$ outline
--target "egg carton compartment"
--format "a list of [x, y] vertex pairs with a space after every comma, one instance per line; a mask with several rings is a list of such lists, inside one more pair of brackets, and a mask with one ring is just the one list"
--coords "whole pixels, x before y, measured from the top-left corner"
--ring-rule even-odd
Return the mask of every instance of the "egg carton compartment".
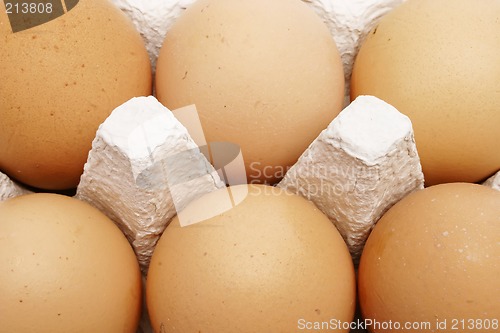
[[[382, 215], [397, 202], [409, 194], [424, 188], [424, 179], [410, 120], [391, 105], [373, 96], [361, 96], [351, 102], [349, 97], [351, 76], [354, 59], [362, 42], [383, 16], [404, 1], [400, 0], [340, 1], [304, 0], [322, 19], [328, 27], [339, 49], [342, 59], [346, 84], [343, 110], [308, 147], [294, 165], [283, 173], [283, 178], [276, 186], [310, 200], [326, 215], [339, 231], [347, 245], [356, 266], [368, 235]], [[174, 110], [167, 109], [153, 96], [133, 98], [118, 107], [99, 127], [75, 196], [97, 208], [115, 222], [127, 237], [135, 251], [145, 279], [149, 263], [156, 244], [162, 233], [173, 218], [193, 201], [208, 193], [247, 182], [245, 176], [241, 172], [245, 157], [237, 146], [224, 145], [219, 147], [204, 140], [195, 104]], [[166, 33], [181, 14], [195, 0], [146, 1], [140, 0], [112, 0], [130, 18], [142, 36], [154, 69]], [[11, 180], [0, 172], [0, 201], [29, 193], [33, 190]], [[137, 333], [153, 333], [144, 302], [143, 315]], [[486, 180], [484, 185], [500, 190], [500, 171]], [[367, 332], [360, 329], [352, 329], [350, 333]], [[186, 224], [202, 221], [203, 216]], [[362, 320], [358, 309], [355, 320]]]

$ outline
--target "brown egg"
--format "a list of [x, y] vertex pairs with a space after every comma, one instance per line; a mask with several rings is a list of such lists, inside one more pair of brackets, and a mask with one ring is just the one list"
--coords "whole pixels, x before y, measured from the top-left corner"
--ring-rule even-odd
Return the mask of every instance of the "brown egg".
[[139, 267], [131, 246], [116, 225], [98, 210], [76, 199], [56, 194], [31, 194], [0, 202], [0, 331], [22, 333], [34, 332], [47, 333], [80, 332], [135, 333], [140, 315], [141, 297], [141, 277]]
[[352, 75], [351, 94], [352, 100], [360, 95], [374, 95], [391, 104], [410, 118], [413, 124], [417, 146], [425, 177], [426, 185], [451, 182], [477, 182], [500, 170], [500, 154], [497, 147], [500, 142], [500, 58], [499, 54], [500, 46], [500, 2], [496, 0], [409, 0], [383, 18], [380, 23], [366, 39], [356, 59]]
[[77, 185], [98, 127], [115, 107], [135, 96], [151, 94], [151, 72], [149, 59], [142, 40], [131, 23], [120, 10], [106, 0], [80, 0], [73, 9], [49, 22], [32, 28], [13, 33], [4, 10], [0, 10], [0, 95], [0, 170], [19, 181], [35, 187], [52, 190], [73, 188]]
[[[355, 277], [351, 258], [343, 239], [328, 218], [307, 200], [279, 189], [262, 185], [240, 185], [231, 188], [232, 198], [241, 197], [242, 192], [248, 191], [244, 200], [236, 206], [199, 223], [182, 227], [178, 216], [167, 227], [154, 252], [148, 273], [146, 292], [148, 309], [155, 332], [258, 333], [295, 332], [324, 325], [313, 332], [331, 332], [332, 326], [351, 322], [354, 313], [355, 299]], [[205, 196], [190, 204], [186, 209], [196, 215], [201, 210], [211, 213], [222, 207], [225, 200], [226, 189], [221, 189]], [[347, 328], [337, 332], [349, 332]]]
[[[451, 183], [433, 186], [410, 194], [391, 208], [378, 222], [369, 237], [361, 257], [358, 281], [359, 298], [363, 317], [372, 321], [371, 332], [411, 331], [416, 332], [480, 332], [487, 327], [490, 332], [497, 331], [500, 314], [499, 294], [500, 258], [500, 192], [484, 186], [464, 183]], [[391, 321], [393, 330], [388, 329]], [[412, 329], [404, 325], [413, 325]]]
[[273, 183], [282, 178], [288, 167], [292, 165], [309, 145], [340, 111], [343, 104], [344, 84], [342, 63], [334, 41], [322, 20], [306, 5], [300, 1], [290, 0], [216, 0], [198, 0], [185, 11], [168, 32], [159, 56], [156, 77], [156, 91], [158, 99], [171, 110], [196, 103], [206, 138], [210, 142], [226, 141], [240, 145], [247, 172], [248, 182]]

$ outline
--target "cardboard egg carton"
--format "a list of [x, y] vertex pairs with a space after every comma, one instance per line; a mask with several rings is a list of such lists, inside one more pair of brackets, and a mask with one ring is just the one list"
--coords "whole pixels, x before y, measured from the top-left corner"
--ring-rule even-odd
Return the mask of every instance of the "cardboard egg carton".
[[17, 183], [13, 181], [6, 175], [0, 172], [0, 201], [26, 194], [32, 193], [33, 192], [22, 185]]

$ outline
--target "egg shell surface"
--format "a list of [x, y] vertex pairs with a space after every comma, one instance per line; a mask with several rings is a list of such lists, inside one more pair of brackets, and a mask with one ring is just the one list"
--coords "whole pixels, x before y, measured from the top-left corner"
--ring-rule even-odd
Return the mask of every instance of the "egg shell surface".
[[30, 332], [49, 333], [77, 332], [136, 333], [141, 311], [141, 276], [138, 263], [130, 244], [115, 224], [99, 211], [86, 203], [73, 198], [55, 194], [38, 193], [21, 196], [0, 202], [0, 333], [26, 333]]
[[152, 83], [150, 62], [142, 39], [129, 20], [120, 10], [107, 0], [81, 0], [67, 13], [39, 26], [13, 33], [9, 24], [5, 10], [0, 10], [0, 72], [2, 76], [0, 83], [0, 170], [14, 179], [34, 187], [51, 190], [71, 189], [77, 186], [97, 129], [113, 109], [133, 97], [151, 94]]
[[159, 55], [155, 80], [157, 98], [168, 108], [175, 109], [192, 104], [196, 104], [207, 142], [234, 142], [240, 146], [245, 163], [249, 183], [265, 183], [272, 184], [283, 177], [286, 171], [307, 147], [341, 110], [343, 103], [344, 80], [342, 63], [336, 45], [327, 28], [318, 15], [304, 3], [295, 0], [255, 1], [233, 0], [198, 0], [187, 8], [173, 24], [167, 34]]
[[[492, 329], [500, 316], [499, 290], [500, 260], [500, 192], [481, 185], [465, 183], [438, 184], [412, 193], [393, 206], [378, 222], [369, 237], [362, 254], [359, 267], [358, 286], [359, 298], [363, 317], [383, 323], [396, 322], [402, 325], [406, 323], [431, 323], [426, 329], [416, 326], [412, 331], [457, 332], [480, 332], [480, 325], [487, 325]], [[372, 327], [371, 332], [392, 332], [382, 327]], [[436, 323], [445, 321], [446, 325], [438, 327]]]
[[[182, 227], [178, 218], [174, 219], [164, 232], [154, 252], [148, 273], [146, 294], [149, 314], [155, 332], [205, 332], [221, 333], [238, 332], [283, 333], [300, 332], [300, 325], [334, 319], [350, 323], [354, 315], [355, 299], [355, 280], [352, 260], [343, 239], [328, 218], [306, 199], [278, 188], [261, 185], [238, 185], [230, 188], [233, 194], [244, 191], [248, 191], [244, 200], [233, 208], [201, 222]], [[211, 193], [191, 203], [186, 209], [215, 209], [223, 203], [226, 188]], [[328, 327], [314, 332], [332, 332]]]

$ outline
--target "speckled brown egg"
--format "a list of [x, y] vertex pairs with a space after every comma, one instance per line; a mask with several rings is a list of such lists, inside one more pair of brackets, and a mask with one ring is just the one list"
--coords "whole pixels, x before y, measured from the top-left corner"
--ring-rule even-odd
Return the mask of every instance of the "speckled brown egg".
[[306, 148], [340, 111], [343, 104], [344, 86], [343, 69], [339, 53], [330, 32], [319, 16], [302, 1], [290, 0], [197, 0], [179, 17], [167, 34], [159, 56], [156, 75], [156, 91], [158, 99], [171, 110], [196, 103], [206, 139], [210, 142], [226, 141], [240, 145], [246, 168], [248, 183], [274, 183], [283, 177], [288, 168], [293, 165]]
[[[392, 207], [379, 221], [368, 238], [360, 260], [358, 285], [360, 305], [364, 318], [380, 324], [370, 326], [372, 332], [392, 332], [396, 331], [417, 332], [465, 332], [498, 331], [498, 320], [500, 316], [499, 290], [500, 260], [500, 192], [484, 186], [465, 183], [452, 183], [432, 186], [409, 195]], [[394, 329], [389, 330], [390, 321]]]
[[415, 138], [427, 186], [450, 182], [478, 182], [492, 175], [500, 169], [500, 153], [498, 147], [500, 140], [500, 42], [500, 2], [496, 0], [409, 0], [382, 18], [380, 23], [368, 36], [355, 60], [351, 85], [351, 99], [361, 95], [374, 95], [391, 104], [411, 119], [415, 133]]
[[[241, 193], [247, 191], [245, 199], [235, 206], [204, 221], [186, 226], [181, 226], [179, 217], [175, 218], [166, 229], [155, 249], [148, 272], [147, 285], [147, 306], [155, 332], [258, 333], [297, 332], [333, 320], [349, 323], [353, 317], [355, 301], [355, 279], [352, 261], [344, 241], [332, 223], [309, 201], [280, 189], [261, 185], [241, 185], [230, 188], [233, 198], [242, 197]], [[208, 213], [217, 212], [228, 200], [226, 188], [211, 193], [189, 204], [184, 213], [191, 211], [195, 216], [201, 209]], [[313, 332], [331, 332], [331, 326], [324, 326]], [[335, 332], [348, 332], [348, 329], [340, 329]]]
[[151, 94], [151, 72], [149, 59], [141, 38], [125, 15], [107, 0], [81, 0], [67, 13], [41, 25], [13, 33], [4, 9], [0, 11], [0, 170], [15, 179], [31, 186], [53, 190], [73, 188], [77, 185], [98, 127], [114, 108], [133, 97]]
[[0, 203], [0, 295], [0, 331], [22, 333], [35, 332], [46, 333], [81, 332], [135, 333], [141, 310], [141, 276], [138, 263], [131, 247], [124, 235], [115, 224], [102, 213], [88, 204], [73, 198], [55, 194], [42, 194], [38, 193], [17, 197]]

